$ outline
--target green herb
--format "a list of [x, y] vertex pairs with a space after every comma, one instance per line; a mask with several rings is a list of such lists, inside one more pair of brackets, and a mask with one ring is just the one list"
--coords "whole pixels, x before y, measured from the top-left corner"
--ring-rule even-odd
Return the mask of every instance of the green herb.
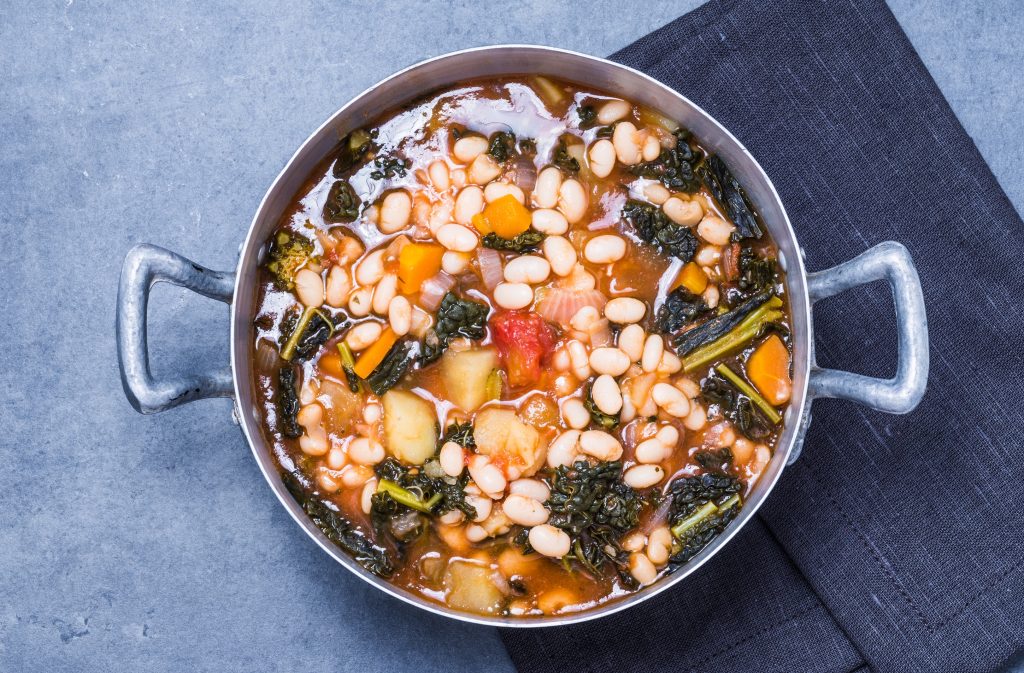
[[714, 369], [735, 386], [738, 390], [749, 398], [764, 414], [775, 426], [783, 420], [778, 412], [754, 387], [724, 364], [717, 364]]
[[510, 132], [501, 131], [493, 134], [490, 139], [486, 153], [492, 157], [497, 163], [504, 163], [516, 152], [516, 136]]
[[[742, 346], [756, 338], [767, 325], [783, 319], [781, 298], [775, 297], [765, 300], [762, 293], [732, 311], [712, 319], [675, 337], [672, 341], [673, 346], [682, 358], [684, 371], [692, 371]], [[701, 334], [694, 335], [699, 329]], [[704, 328], [711, 323], [709, 329]]]
[[283, 230], [278, 232], [271, 243], [268, 254], [267, 270], [274, 276], [277, 287], [283, 290], [293, 291], [295, 287], [294, 280], [297, 273], [300, 269], [313, 259], [314, 244], [309, 240], [296, 234]]
[[307, 307], [293, 329], [288, 339], [281, 350], [280, 355], [283, 360], [300, 362], [314, 355], [320, 348], [334, 333], [335, 327], [331, 319], [321, 309], [314, 307]]
[[579, 119], [579, 128], [582, 129], [592, 126], [597, 122], [597, 113], [595, 109], [592, 105], [584, 105], [576, 108], [577, 115]]
[[775, 259], [759, 257], [750, 246], [745, 246], [740, 250], [739, 263], [739, 277], [736, 284], [740, 290], [746, 292], [757, 292], [775, 284], [777, 263]]
[[395, 343], [374, 370], [366, 377], [365, 382], [376, 396], [381, 396], [397, 384], [416, 360], [417, 352], [414, 343], [402, 339]]
[[673, 191], [694, 192], [700, 187], [700, 180], [696, 173], [696, 167], [702, 156], [700, 152], [693, 149], [689, 144], [689, 134], [682, 130], [677, 130], [675, 134], [677, 141], [674, 148], [663, 148], [657, 159], [647, 162], [641, 162], [627, 169], [635, 175], [646, 178], [660, 181], [664, 186]]
[[736, 229], [735, 238], [761, 238], [762, 231], [754, 214], [754, 209], [746, 194], [722, 160], [716, 156], [709, 156], [697, 169], [698, 174], [714, 197], [722, 204]]
[[438, 359], [453, 339], [461, 337], [477, 340], [483, 338], [486, 333], [486, 321], [489, 310], [488, 305], [462, 298], [449, 291], [442, 300], [437, 313], [435, 326], [426, 334], [420, 356], [420, 364], [428, 364]]
[[355, 191], [347, 181], [339, 180], [333, 184], [329, 192], [322, 211], [324, 221], [328, 223], [346, 223], [354, 221], [359, 215], [361, 201]]
[[389, 157], [384, 159], [379, 158], [375, 159], [373, 163], [376, 169], [370, 173], [370, 177], [375, 180], [391, 179], [397, 176], [405, 177], [408, 166], [407, 162], [403, 159]]
[[738, 513], [742, 503], [739, 495], [742, 485], [735, 477], [706, 473], [699, 475], [677, 479], [670, 485], [669, 492], [672, 498], [669, 520], [674, 541], [671, 560], [673, 564], [682, 564], [697, 554], [722, 532]]
[[693, 257], [699, 244], [697, 239], [689, 228], [673, 222], [660, 207], [636, 200], [628, 200], [622, 210], [622, 218], [629, 222], [638, 238], [665, 254], [673, 256], [688, 263]]
[[295, 370], [291, 365], [285, 364], [278, 370], [278, 407], [280, 415], [280, 426], [282, 434], [286, 437], [294, 439], [302, 436], [302, 430], [297, 421], [297, 415], [300, 408], [297, 391]]
[[346, 136], [340, 143], [341, 147], [333, 168], [333, 177], [340, 178], [351, 168], [356, 164], [364, 161], [372, 148], [373, 135], [363, 129], [356, 129]]
[[501, 251], [509, 251], [521, 254], [527, 252], [532, 252], [537, 250], [545, 238], [545, 234], [532, 229], [529, 229], [510, 239], [503, 238], [492, 232], [485, 235], [482, 239], [482, 246]]
[[618, 426], [620, 421], [620, 414], [609, 415], [602, 412], [597, 406], [593, 399], [592, 392], [593, 384], [589, 384], [585, 402], [585, 406], [589, 413], [593, 423], [603, 429], [608, 431], [612, 430]]
[[[386, 487], [383, 493], [379, 490], [373, 499], [381, 501], [375, 506], [379, 514], [386, 514], [390, 517], [403, 512], [405, 507], [426, 514], [441, 515], [456, 509], [463, 512], [469, 520], [476, 517], [476, 511], [465, 499], [465, 488], [470, 478], [467, 473], [456, 479], [443, 474], [431, 477], [425, 469], [404, 466], [392, 456], [377, 465], [375, 470], [381, 482], [386, 481], [395, 485], [415, 498], [417, 505], [408, 500], [408, 496], [398, 492], [394, 487]], [[389, 499], [402, 507], [394, 507], [387, 502]]]

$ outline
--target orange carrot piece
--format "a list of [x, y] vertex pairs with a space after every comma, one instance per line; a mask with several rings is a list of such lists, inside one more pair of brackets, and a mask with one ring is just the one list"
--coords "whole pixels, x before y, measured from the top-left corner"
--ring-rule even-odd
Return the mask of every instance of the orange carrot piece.
[[789, 400], [792, 392], [792, 381], [790, 377], [790, 355], [785, 345], [777, 334], [772, 334], [761, 344], [755, 350], [748, 360], [746, 366], [748, 378], [769, 403], [776, 405], [782, 404]]
[[420, 291], [423, 282], [437, 274], [441, 268], [441, 262], [444, 249], [440, 245], [428, 243], [408, 243], [399, 251], [399, 267], [398, 274], [400, 282], [400, 291], [404, 294], [413, 294]]
[[703, 293], [708, 284], [708, 277], [701, 267], [696, 263], [691, 261], [683, 266], [675, 283], [673, 289], [683, 287], [692, 294], [699, 295]]
[[353, 369], [358, 376], [363, 379], [367, 378], [382, 361], [397, 340], [397, 334], [389, 327], [384, 329], [380, 338], [361, 353], [357, 360]]
[[473, 215], [471, 221], [474, 226], [481, 235], [491, 234], [493, 230], [483, 212]]
[[[527, 230], [530, 226], [532, 218], [530, 211], [511, 194], [507, 194], [486, 205], [482, 214], [487, 226], [492, 231], [499, 236], [506, 239], [511, 239]], [[480, 227], [474, 216], [474, 224], [480, 231]]]

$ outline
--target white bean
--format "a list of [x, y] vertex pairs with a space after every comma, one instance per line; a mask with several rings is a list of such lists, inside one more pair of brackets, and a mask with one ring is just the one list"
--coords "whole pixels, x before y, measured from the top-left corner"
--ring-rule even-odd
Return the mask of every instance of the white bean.
[[460, 138], [454, 143], [453, 150], [453, 154], [458, 161], [465, 164], [472, 162], [475, 158], [487, 150], [488, 146], [488, 140], [482, 136], [474, 135], [467, 135]]
[[614, 378], [606, 374], [602, 374], [596, 378], [592, 386], [591, 394], [595, 405], [604, 413], [613, 416], [619, 413], [622, 407], [623, 401], [620, 389]]
[[691, 379], [684, 376], [675, 380], [674, 385], [690, 399], [696, 398], [700, 395], [701, 391], [700, 385]]
[[600, 318], [600, 314], [595, 306], [588, 305], [579, 309], [570, 320], [570, 326], [574, 329], [583, 332], [587, 331], [594, 322]]
[[482, 526], [475, 524], [466, 527], [465, 532], [466, 539], [471, 542], [480, 542], [488, 537], [487, 531]]
[[397, 293], [398, 281], [397, 275], [393, 273], [387, 273], [377, 284], [373, 293], [371, 306], [374, 313], [383, 316], [387, 315], [391, 300], [394, 299]]
[[652, 464], [634, 465], [623, 474], [623, 482], [627, 485], [637, 489], [647, 488], [653, 486], [659, 482], [664, 478], [664, 471], [660, 466]]
[[617, 124], [613, 132], [612, 140], [618, 160], [625, 165], [634, 165], [640, 162], [641, 158], [641, 149], [638, 140], [638, 135], [636, 127], [632, 122], [625, 121]]
[[656, 205], [662, 205], [670, 198], [671, 194], [668, 189], [659, 183], [651, 183], [644, 188], [644, 194], [649, 201]]
[[500, 182], [490, 182], [484, 189], [485, 200], [489, 203], [510, 194], [521, 203], [525, 203], [525, 197], [523, 191], [516, 185]]
[[479, 154], [473, 161], [469, 167], [467, 174], [469, 181], [476, 184], [483, 185], [495, 179], [501, 174], [502, 168], [490, 155], [484, 154]]
[[329, 446], [328, 437], [322, 426], [323, 408], [320, 404], [314, 403], [302, 407], [296, 417], [298, 424], [303, 427], [305, 432], [299, 440], [300, 450], [309, 455], [321, 456], [327, 453]]
[[384, 275], [384, 249], [380, 249], [369, 254], [360, 261], [356, 268], [355, 277], [358, 284], [362, 286], [371, 286], [376, 284]]
[[380, 404], [370, 403], [365, 406], [362, 414], [364, 422], [371, 424], [375, 423], [381, 418], [382, 412], [382, 408]]
[[325, 287], [325, 297], [326, 303], [335, 308], [340, 308], [344, 306], [347, 300], [352, 287], [352, 283], [347, 270], [343, 267], [336, 265], [329, 270]]
[[524, 255], [513, 259], [507, 263], [504, 269], [504, 279], [510, 283], [523, 283], [536, 284], [541, 283], [547, 279], [551, 269], [550, 264], [545, 258], [533, 255]]
[[644, 348], [646, 334], [642, 327], [637, 324], [629, 324], [622, 328], [618, 337], [618, 348], [624, 352], [631, 362], [637, 362], [641, 360]]
[[449, 441], [444, 443], [439, 452], [439, 462], [442, 469], [448, 476], [455, 477], [459, 477], [462, 473], [465, 466], [465, 453], [463, 447], [454, 441]]
[[564, 277], [570, 274], [575, 266], [577, 260], [576, 251], [573, 245], [565, 238], [561, 236], [548, 236], [543, 243], [543, 251], [545, 256], [549, 262], [554, 273], [559, 276]]
[[362, 511], [366, 514], [370, 513], [372, 506], [372, 497], [376, 491], [378, 481], [376, 478], [372, 478], [364, 484], [360, 498], [360, 504]]
[[487, 456], [475, 455], [469, 461], [468, 468], [472, 479], [482, 491], [488, 494], [497, 494], [503, 492], [507, 483], [505, 478], [500, 469], [491, 463]]
[[605, 315], [610, 321], [621, 324], [637, 323], [643, 318], [646, 312], [646, 306], [641, 300], [631, 297], [617, 297], [608, 301], [604, 309]]
[[703, 215], [703, 210], [697, 201], [686, 201], [676, 196], [672, 196], [662, 204], [662, 208], [666, 215], [675, 223], [685, 226], [692, 226], [700, 222]]
[[659, 428], [655, 436], [667, 449], [674, 449], [679, 442], [680, 436], [678, 429], [672, 425], [667, 424]]
[[510, 494], [521, 495], [527, 496], [542, 503], [547, 501], [550, 496], [550, 489], [542, 480], [527, 478], [522, 478], [511, 482], [509, 485], [509, 490]]
[[478, 240], [476, 235], [467, 227], [460, 224], [451, 223], [441, 226], [436, 233], [436, 237], [439, 243], [449, 250], [460, 252], [472, 252], [477, 246]]
[[604, 347], [595, 349], [591, 353], [589, 359], [590, 367], [599, 374], [608, 374], [612, 376], [619, 376], [626, 372], [630, 365], [630, 359], [621, 349], [613, 347]]
[[325, 289], [323, 280], [319, 273], [314, 272], [311, 269], [303, 268], [296, 273], [294, 280], [296, 293], [301, 303], [308, 307], [318, 307], [323, 304], [325, 296]]
[[587, 427], [590, 422], [590, 415], [583, 402], [578, 398], [571, 398], [563, 401], [561, 410], [563, 419], [568, 426], [576, 430], [581, 430]]
[[382, 333], [382, 324], [375, 322], [365, 322], [357, 325], [350, 329], [344, 340], [353, 351], [358, 352], [363, 350], [371, 345], [379, 339]]
[[454, 276], [463, 273], [469, 266], [471, 259], [471, 255], [463, 252], [457, 252], [450, 250], [446, 250], [442, 256], [442, 269], [447, 273]]
[[[462, 522], [464, 518], [464, 514], [458, 509], [453, 509], [440, 516], [439, 520], [442, 524], [449, 525], [456, 525]], [[475, 527], [479, 528], [481, 527], [477, 526]]]
[[338, 446], [332, 446], [327, 455], [326, 462], [329, 469], [337, 471], [344, 467], [347, 463], [348, 458], [346, 453], [342, 447]]
[[710, 308], [715, 308], [718, 306], [720, 299], [720, 292], [717, 286], [709, 284], [702, 294], [702, 298], [705, 304]]
[[672, 538], [671, 531], [666, 526], [660, 526], [652, 531], [649, 536], [647, 547], [646, 555], [655, 566], [662, 566], [667, 564], [671, 553], [672, 545]]
[[395, 233], [408, 225], [412, 209], [412, 201], [410, 196], [405, 190], [397, 190], [386, 195], [381, 205], [378, 225], [381, 231], [386, 234]]
[[678, 356], [669, 350], [665, 350], [663, 354], [662, 360], [657, 370], [658, 374], [663, 374], [670, 375], [679, 372], [682, 368], [682, 363]]
[[546, 523], [550, 514], [540, 501], [526, 495], [514, 494], [508, 496], [502, 504], [502, 511], [513, 523], [525, 526], [536, 526]]
[[645, 342], [641, 360], [642, 369], [646, 372], [652, 372], [656, 371], [661, 361], [664, 351], [664, 343], [663, 338], [659, 335], [649, 335]]
[[369, 479], [373, 477], [373, 471], [369, 466], [363, 465], [349, 465], [342, 471], [341, 480], [343, 485], [347, 488], [355, 488], [364, 485]]
[[476, 510], [476, 515], [472, 521], [481, 522], [485, 520], [490, 516], [493, 507], [493, 503], [491, 499], [487, 497], [472, 495], [466, 495], [466, 501]]
[[571, 429], [560, 434], [549, 444], [546, 460], [548, 466], [554, 468], [564, 465], [569, 465], [573, 463], [578, 454], [578, 443], [581, 432], [577, 429]]
[[703, 218], [697, 228], [697, 233], [701, 238], [714, 245], [718, 245], [723, 246], [729, 243], [732, 234], [735, 229], [733, 225], [718, 217], [713, 215], [708, 215]]
[[579, 443], [581, 451], [601, 461], [610, 461], [619, 459], [622, 455], [623, 449], [619, 441], [613, 435], [601, 430], [587, 430], [581, 434]]
[[639, 443], [635, 448], [634, 454], [637, 461], [644, 464], [654, 464], [662, 462], [666, 457], [666, 448], [664, 444], [656, 438], [650, 438]]
[[711, 245], [702, 245], [697, 251], [693, 259], [697, 264], [703, 267], [710, 267], [717, 263], [721, 258], [722, 250], [719, 246]]
[[351, 440], [348, 446], [348, 455], [354, 462], [363, 465], [373, 465], [382, 461], [386, 455], [383, 447], [378, 441], [363, 437], [358, 437]]
[[569, 226], [568, 221], [562, 213], [557, 210], [550, 208], [539, 208], [532, 211], [531, 218], [531, 223], [534, 229], [543, 233], [550, 235], [561, 235], [567, 232]]
[[557, 204], [559, 209], [570, 223], [579, 222], [585, 216], [588, 206], [588, 200], [586, 191], [580, 182], [574, 179], [564, 180], [559, 188]]
[[643, 550], [647, 542], [646, 536], [641, 531], [634, 531], [623, 538], [621, 542], [621, 546], [624, 551], [631, 552], [635, 552]]
[[528, 306], [532, 303], [534, 297], [532, 288], [528, 285], [524, 283], [516, 283], [502, 282], [495, 287], [493, 293], [494, 302], [503, 308], [512, 310], [524, 308]]
[[471, 225], [473, 216], [481, 212], [484, 207], [484, 198], [483, 191], [479, 186], [472, 185], [464, 188], [457, 195], [454, 206], [454, 219], [456, 223], [464, 225]]
[[451, 186], [450, 172], [447, 165], [444, 161], [438, 160], [431, 163], [428, 168], [428, 174], [431, 182], [436, 190], [440, 192], [446, 191]]
[[626, 241], [622, 237], [611, 234], [605, 234], [591, 238], [584, 247], [584, 258], [594, 264], [607, 264], [617, 262], [626, 255]]
[[554, 558], [561, 558], [569, 552], [571, 544], [571, 540], [568, 534], [558, 528], [545, 523], [531, 528], [527, 538], [532, 548], [542, 555]]
[[632, 110], [631, 104], [623, 100], [610, 100], [601, 106], [597, 114], [597, 121], [602, 125], [607, 126], [628, 116]]
[[694, 404], [689, 415], [687, 415], [683, 422], [684, 425], [687, 429], [695, 431], [701, 430], [707, 424], [707, 418], [706, 411], [702, 405]]
[[567, 345], [571, 365], [575, 376], [580, 380], [584, 380], [590, 377], [591, 373], [589, 359], [589, 355], [585, 346], [580, 341], [572, 340]]
[[593, 144], [588, 153], [590, 170], [599, 178], [607, 177], [611, 173], [614, 168], [616, 159], [616, 154], [614, 146], [610, 140], [606, 139], [600, 139]]
[[656, 383], [652, 389], [651, 396], [655, 403], [669, 414], [678, 418], [684, 418], [690, 413], [690, 403], [683, 393], [673, 386], [666, 383]]
[[643, 141], [642, 146], [641, 153], [643, 161], [653, 161], [657, 159], [661, 152], [661, 145], [656, 135], [652, 134], [647, 134]]
[[559, 192], [563, 179], [561, 171], [557, 167], [549, 166], [539, 172], [532, 194], [532, 203], [539, 208], [547, 209], [554, 208], [558, 201]]
[[391, 301], [388, 307], [388, 317], [390, 326], [396, 335], [403, 336], [409, 332], [411, 328], [412, 310], [411, 304], [405, 296], [396, 296]]

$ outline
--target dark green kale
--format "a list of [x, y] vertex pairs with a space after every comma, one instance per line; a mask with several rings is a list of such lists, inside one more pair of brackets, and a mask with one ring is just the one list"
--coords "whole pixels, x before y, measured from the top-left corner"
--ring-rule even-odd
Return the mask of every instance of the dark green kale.
[[268, 252], [267, 270], [274, 276], [276, 286], [281, 290], [293, 291], [295, 287], [294, 280], [296, 273], [313, 257], [314, 245], [310, 240], [291, 232], [282, 230], [277, 233], [271, 243]]
[[[416, 537], [424, 530], [427, 516], [442, 515], [453, 510], [462, 511], [469, 520], [476, 516], [475, 508], [466, 501], [465, 488], [469, 480], [468, 473], [456, 478], [445, 475], [440, 469], [430, 470], [430, 460], [423, 468], [403, 466], [396, 458], [390, 457], [379, 463], [375, 470], [381, 484], [371, 500], [371, 516], [376, 530], [389, 532], [398, 541], [407, 542]], [[430, 472], [436, 472], [436, 476], [431, 476]]]
[[703, 398], [708, 405], [716, 405], [723, 416], [731, 421], [742, 434], [751, 439], [758, 440], [766, 438], [772, 431], [773, 425], [747, 396], [739, 391], [727, 381], [717, 375], [712, 375], [705, 378], [701, 386]]
[[411, 365], [415, 362], [418, 350], [415, 343], [402, 339], [395, 343], [382, 360], [364, 381], [376, 396], [380, 396], [396, 385], [406, 373]]
[[323, 218], [326, 223], [346, 223], [354, 221], [359, 215], [361, 202], [355, 191], [347, 181], [339, 180], [333, 184], [329, 192], [323, 208]]
[[576, 111], [579, 119], [579, 128], [582, 129], [588, 128], [594, 125], [597, 120], [597, 112], [592, 105], [585, 105], [583, 106], [577, 107]]
[[340, 178], [350, 169], [358, 163], [364, 162], [372, 148], [373, 134], [362, 129], [356, 129], [342, 139], [338, 156], [333, 168], [333, 177]]
[[597, 576], [603, 574], [605, 564], [610, 564], [621, 577], [628, 582], [628, 555], [620, 546], [620, 538], [628, 531], [636, 527], [645, 501], [639, 493], [621, 481], [622, 463], [617, 461], [592, 465], [582, 460], [570, 466], [563, 465], [557, 468], [552, 476], [551, 495], [545, 505], [551, 513], [548, 523], [565, 531], [573, 541], [567, 558], [575, 560]]
[[297, 391], [295, 368], [285, 363], [278, 372], [278, 408], [280, 416], [279, 426], [283, 436], [294, 439], [302, 436], [302, 430], [297, 421], [297, 415], [300, 408]]
[[503, 238], [492, 232], [485, 235], [482, 239], [482, 246], [501, 251], [509, 251], [521, 254], [535, 251], [539, 248], [546, 235], [531, 228], [510, 239]]
[[516, 153], [516, 135], [510, 132], [501, 131], [493, 134], [490, 139], [487, 152], [497, 163], [503, 163]]
[[683, 287], [679, 287], [668, 294], [664, 302], [657, 312], [655, 320], [656, 328], [664, 334], [670, 334], [689, 324], [706, 313], [709, 309], [701, 297], [692, 294]]
[[568, 150], [568, 145], [564, 136], [560, 140], [554, 152], [552, 163], [560, 169], [574, 175], [579, 172], [580, 166], [578, 160], [571, 155]]
[[710, 343], [727, 334], [743, 321], [750, 314], [771, 299], [773, 295], [770, 289], [756, 294], [746, 301], [730, 311], [712, 318], [699, 325], [672, 338], [672, 345], [678, 355], [682, 357], [704, 344]]
[[635, 175], [649, 179], [658, 180], [670, 190], [692, 193], [698, 190], [700, 186], [700, 181], [695, 169], [703, 154], [689, 145], [689, 133], [681, 129], [674, 132], [677, 139], [675, 148], [663, 148], [657, 159], [647, 162], [643, 162], [630, 167], [629, 171]]
[[733, 460], [733, 455], [730, 447], [724, 447], [716, 450], [712, 449], [701, 449], [694, 453], [694, 459], [703, 467], [706, 472], [726, 473]]
[[328, 502], [320, 500], [305, 490], [299, 476], [290, 472], [285, 472], [282, 476], [285, 486], [307, 515], [329, 540], [352, 556], [354, 560], [367, 570], [381, 577], [389, 577], [394, 573], [395, 567], [386, 550], [375, 544], [360, 531]]
[[370, 173], [370, 177], [375, 180], [391, 179], [397, 176], [402, 178], [407, 174], [408, 164], [404, 159], [389, 157], [374, 159], [375, 170]]
[[620, 414], [611, 415], [606, 414], [599, 409], [593, 399], [592, 392], [593, 384], [589, 384], [586, 395], [585, 406], [590, 414], [591, 422], [603, 429], [609, 431], [617, 427], [620, 421]]
[[769, 258], [763, 258], [757, 255], [751, 247], [742, 247], [739, 258], [739, 277], [737, 283], [739, 289], [745, 292], [759, 291], [773, 285], [776, 281], [776, 271], [777, 263], [775, 259]]
[[669, 219], [660, 207], [636, 200], [629, 200], [623, 208], [621, 217], [629, 222], [639, 239], [655, 247], [664, 254], [670, 255], [688, 263], [693, 257], [699, 244], [697, 239], [689, 228], [678, 224]]
[[602, 127], [596, 131], [596, 138], [604, 138], [611, 139], [614, 133], [615, 124], [610, 125]]
[[288, 337], [280, 351], [281, 358], [287, 361], [301, 362], [315, 355], [326, 342], [335, 333], [336, 327], [331, 318], [321, 308], [307, 307], [295, 322], [290, 314], [282, 324], [282, 336]]
[[475, 340], [482, 339], [486, 333], [486, 321], [489, 310], [488, 305], [462, 298], [449, 291], [442, 300], [437, 312], [435, 325], [425, 336], [420, 355], [420, 363], [424, 365], [433, 362], [439, 358], [453, 338], [463, 337]]
[[442, 445], [451, 440], [464, 448], [472, 449], [476, 447], [476, 444], [473, 432], [473, 424], [468, 421], [464, 423], [454, 423], [448, 427], [440, 443]]
[[729, 218], [736, 227], [734, 238], [761, 238], [762, 231], [754, 214], [754, 207], [723, 161], [718, 156], [709, 156], [697, 169], [699, 176], [712, 194], [724, 207]]
[[671, 559], [673, 565], [683, 564], [698, 553], [723, 531], [739, 512], [742, 505], [739, 493], [742, 489], [742, 483], [734, 477], [718, 474], [707, 473], [675, 480], [670, 486], [669, 492], [672, 499], [669, 520], [674, 541]]

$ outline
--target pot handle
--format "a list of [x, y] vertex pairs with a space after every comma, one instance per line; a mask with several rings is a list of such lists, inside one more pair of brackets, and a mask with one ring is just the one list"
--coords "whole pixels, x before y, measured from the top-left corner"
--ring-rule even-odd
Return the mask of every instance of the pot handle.
[[195, 400], [212, 397], [229, 397], [233, 395], [233, 379], [230, 367], [210, 372], [182, 372], [156, 380], [150, 370], [147, 335], [147, 307], [151, 289], [157, 282], [169, 282], [208, 297], [230, 304], [234, 287], [235, 273], [210, 270], [168, 250], [148, 244], [140, 244], [131, 249], [125, 257], [119, 282], [116, 329], [120, 370], [123, 387], [129, 402], [139, 412], [145, 414], [155, 413]]
[[849, 399], [884, 412], [902, 414], [913, 410], [924, 395], [929, 367], [929, 345], [926, 314], [920, 280], [909, 251], [900, 243], [888, 241], [879, 244], [856, 257], [832, 268], [808, 274], [808, 292], [812, 303], [875, 280], [887, 279], [892, 291], [899, 337], [898, 368], [894, 379], [881, 379], [839, 370], [820, 368], [813, 361], [809, 379], [808, 395], [812, 398], [824, 397]]

